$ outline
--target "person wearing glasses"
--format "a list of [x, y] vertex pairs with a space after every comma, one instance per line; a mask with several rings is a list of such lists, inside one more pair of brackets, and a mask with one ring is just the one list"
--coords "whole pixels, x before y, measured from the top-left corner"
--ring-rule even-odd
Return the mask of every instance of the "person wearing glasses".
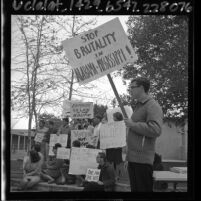
[[153, 164], [155, 152], [155, 145], [157, 137], [161, 136], [163, 118], [163, 114], [161, 106], [149, 95], [150, 82], [147, 78], [139, 77], [132, 80], [130, 86], [130, 91], [131, 97], [137, 101], [136, 106], [130, 119], [125, 119], [125, 124], [128, 129], [127, 144], [127, 150], [125, 168], [127, 168], [132, 192], [153, 192]]

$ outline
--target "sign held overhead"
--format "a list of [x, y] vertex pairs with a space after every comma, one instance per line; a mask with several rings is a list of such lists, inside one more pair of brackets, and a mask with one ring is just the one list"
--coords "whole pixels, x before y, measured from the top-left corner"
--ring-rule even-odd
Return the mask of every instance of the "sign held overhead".
[[63, 46], [77, 79], [80, 84], [85, 84], [89, 82], [97, 79], [103, 76], [121, 68], [129, 62], [133, 62], [137, 59], [137, 55], [136, 55], [120, 22], [118, 18], [116, 18], [94, 29], [77, 36], [71, 39], [67, 39], [63, 42]]

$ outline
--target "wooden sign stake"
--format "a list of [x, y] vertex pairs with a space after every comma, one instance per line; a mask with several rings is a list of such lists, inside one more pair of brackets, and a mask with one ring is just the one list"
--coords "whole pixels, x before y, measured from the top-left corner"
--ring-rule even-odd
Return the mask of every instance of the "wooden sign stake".
[[123, 114], [124, 118], [128, 118], [127, 114], [126, 113], [125, 109], [122, 104], [121, 101], [121, 100], [115, 86], [111, 76], [110, 74], [107, 74], [107, 76], [111, 85], [116, 97], [118, 102]]

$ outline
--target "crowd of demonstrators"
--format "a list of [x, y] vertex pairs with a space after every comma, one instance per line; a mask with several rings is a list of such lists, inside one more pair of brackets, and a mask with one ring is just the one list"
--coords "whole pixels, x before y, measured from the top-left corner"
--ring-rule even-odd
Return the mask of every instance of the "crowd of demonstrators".
[[130, 119], [125, 119], [125, 124], [128, 129], [127, 142], [127, 151], [125, 167], [129, 168], [128, 169], [128, 173], [132, 192], [153, 192], [153, 164], [155, 152], [155, 146], [156, 138], [160, 136], [162, 128], [163, 114], [162, 110], [159, 104], [149, 95], [150, 82], [147, 78], [139, 77], [132, 80], [130, 84], [130, 91], [132, 99], [138, 100], [136, 106]]
[[[123, 163], [122, 154], [122, 147], [110, 148], [103, 150], [97, 156], [96, 160], [99, 165], [97, 168], [101, 170], [100, 177], [98, 182], [89, 182], [84, 180], [84, 175], [72, 175], [67, 173], [69, 172], [70, 160], [57, 159], [57, 149], [62, 145], [58, 143], [54, 145], [53, 150], [54, 155], [52, 156], [48, 155], [49, 150], [50, 134], [64, 134], [68, 135], [66, 148], [79, 147], [82, 147], [82, 143], [79, 139], [72, 142], [72, 147], [71, 146], [71, 130], [89, 130], [92, 134], [92, 141], [85, 145], [86, 148], [100, 149], [100, 130], [102, 125], [108, 123], [107, 114], [106, 112], [103, 116], [97, 115], [92, 119], [73, 119], [70, 123], [68, 117], [63, 118], [62, 124], [57, 131], [55, 130], [53, 121], [49, 121], [47, 128], [45, 125], [45, 121], [40, 120], [39, 124], [38, 133], [44, 133], [44, 140], [40, 143], [35, 143], [27, 157], [24, 158], [23, 165], [24, 176], [21, 185], [22, 189], [30, 188], [36, 184], [42, 179], [49, 183], [64, 184], [76, 184], [79, 186], [84, 186], [84, 191], [113, 191], [114, 189], [115, 182], [118, 178], [120, 172], [118, 167]], [[153, 169], [161, 169], [161, 163], [157, 162], [158, 157], [155, 153], [155, 142], [157, 137], [160, 136], [163, 116], [162, 110], [159, 104], [148, 94], [150, 86], [150, 81], [145, 78], [137, 78], [132, 80], [130, 86], [130, 91], [132, 98], [137, 100], [137, 104], [130, 119], [124, 119], [121, 112], [115, 112], [113, 115], [113, 121], [124, 121], [127, 129], [126, 144], [126, 158], [125, 167], [128, 172], [132, 192], [153, 192]]]
[[95, 182], [91, 181], [91, 182], [85, 180], [83, 183], [84, 187], [84, 190], [82, 191], [106, 191], [106, 192], [110, 191], [114, 191], [115, 181], [115, 175], [114, 171], [113, 166], [112, 166], [107, 162], [105, 153], [101, 152], [97, 154], [96, 160], [98, 164], [99, 164], [98, 169], [100, 169], [100, 172], [99, 181]]

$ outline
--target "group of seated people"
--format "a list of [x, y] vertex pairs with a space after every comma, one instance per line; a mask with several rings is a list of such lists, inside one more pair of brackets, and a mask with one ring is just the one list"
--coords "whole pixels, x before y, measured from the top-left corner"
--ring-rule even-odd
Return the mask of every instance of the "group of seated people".
[[114, 168], [106, 160], [106, 156], [104, 152], [99, 152], [96, 159], [98, 164], [99, 164], [97, 168], [101, 170], [99, 180], [98, 182], [89, 182], [85, 180], [85, 175], [72, 175], [68, 174], [69, 164], [69, 160], [60, 159], [56, 158], [57, 150], [62, 145], [58, 143], [53, 147], [54, 156], [49, 156], [48, 160], [45, 163], [43, 154], [40, 151], [40, 145], [38, 144], [33, 145], [31, 150], [29, 152], [28, 156], [25, 157], [23, 163], [23, 178], [20, 187], [21, 190], [25, 190], [31, 188], [36, 185], [41, 181], [47, 181], [48, 183], [65, 184], [78, 184], [83, 187], [84, 187], [84, 191], [113, 191], [115, 183], [115, 177]]

